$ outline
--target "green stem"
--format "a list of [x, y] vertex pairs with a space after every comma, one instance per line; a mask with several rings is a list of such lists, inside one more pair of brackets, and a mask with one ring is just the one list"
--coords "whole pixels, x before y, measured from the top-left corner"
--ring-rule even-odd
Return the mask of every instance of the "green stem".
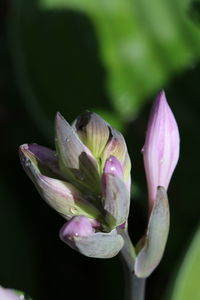
[[138, 278], [138, 277], [134, 275], [134, 266], [135, 256], [136, 258], [135, 250], [133, 246], [127, 231], [120, 232], [124, 239], [124, 246], [121, 251], [121, 256], [123, 264], [124, 271], [125, 287], [125, 299], [128, 300], [144, 300], [145, 298], [145, 279], [141, 278]]

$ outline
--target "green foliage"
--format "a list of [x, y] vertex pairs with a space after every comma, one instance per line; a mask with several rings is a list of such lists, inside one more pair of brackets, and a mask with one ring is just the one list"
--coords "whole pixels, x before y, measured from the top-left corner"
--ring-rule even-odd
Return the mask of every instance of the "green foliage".
[[187, 253], [182, 265], [175, 283], [172, 295], [171, 300], [188, 300], [190, 299], [195, 300], [199, 300], [200, 298], [200, 289], [199, 285], [200, 271], [200, 227], [199, 227], [194, 238], [192, 243]]
[[198, 27], [192, 24], [184, 13], [187, 5], [187, 1], [165, 1], [155, 0], [151, 1], [145, 0], [104, 0], [100, 1], [82, 0], [40, 0], [42, 9], [72, 9], [81, 11], [89, 17], [95, 29], [98, 39], [101, 51], [101, 57], [107, 72], [107, 86], [112, 103], [116, 110], [122, 114], [123, 118], [132, 118], [138, 111], [147, 96], [161, 88], [169, 77], [176, 71], [191, 64], [198, 55], [200, 47], [200, 33]]
[[199, 56], [200, 50], [200, 33], [197, 25], [185, 14], [188, 10], [189, 1], [131, 0], [40, 0], [36, 1], [28, 0], [16, 0], [13, 4], [13, 12], [11, 20], [11, 27], [12, 33], [11, 40], [17, 80], [22, 90], [27, 108], [37, 122], [38, 126], [49, 136], [53, 130], [50, 121], [58, 110], [70, 120], [86, 109], [100, 111], [104, 111], [112, 125], [122, 128], [125, 122], [136, 117], [140, 109], [146, 100], [164, 86], [169, 78], [176, 72], [184, 68], [192, 65]]

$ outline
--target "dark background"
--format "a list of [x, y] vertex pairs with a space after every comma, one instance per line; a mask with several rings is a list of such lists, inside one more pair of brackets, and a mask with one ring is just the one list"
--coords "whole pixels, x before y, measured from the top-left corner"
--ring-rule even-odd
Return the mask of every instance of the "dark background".
[[[68, 121], [72, 121], [78, 114], [87, 109], [107, 111], [108, 121], [114, 124], [116, 120], [112, 116], [113, 109], [109, 101], [105, 86], [106, 71], [103, 67], [98, 54], [99, 50], [94, 31], [86, 18], [79, 14], [71, 11], [56, 13], [50, 13], [44, 17], [38, 14], [39, 21], [34, 26], [42, 26], [50, 20], [52, 38], [48, 46], [57, 56], [53, 62], [45, 57], [45, 49], [41, 48], [40, 53], [30, 52], [29, 55], [44, 57], [47, 72], [43, 74], [35, 69], [34, 60], [29, 59], [31, 73], [32, 89], [39, 91], [36, 102], [32, 92], [26, 90], [27, 81], [26, 74], [15, 53], [17, 49], [17, 30], [12, 23], [14, 19], [11, 13], [11, 2], [4, 0], [0, 6], [0, 133], [1, 137], [0, 158], [0, 285], [26, 291], [36, 300], [67, 299], [73, 297], [73, 299], [123, 299], [123, 273], [119, 257], [108, 260], [87, 259], [72, 250], [59, 240], [58, 232], [64, 220], [44, 202], [37, 193], [33, 185], [23, 171], [18, 158], [18, 145], [33, 141], [53, 148], [53, 129], [54, 115], [57, 110], [64, 114]], [[200, 65], [196, 62], [178, 73], [172, 75], [164, 86], [169, 103], [176, 117], [179, 126], [181, 138], [181, 152], [179, 162], [169, 189], [171, 217], [171, 227], [168, 243], [162, 262], [147, 282], [147, 300], [162, 299], [174, 278], [198, 224], [200, 208], [199, 193], [199, 179], [200, 161], [199, 157], [200, 137]], [[138, 240], [146, 226], [146, 185], [141, 153], [150, 107], [154, 97], [149, 95], [136, 118], [124, 124], [123, 130], [133, 164], [132, 175], [136, 187], [129, 218], [129, 231], [134, 243]], [[68, 47], [64, 47], [62, 37], [53, 29], [56, 21], [59, 27], [66, 26], [66, 37], [69, 41]], [[28, 32], [26, 45], [35, 38], [29, 27], [31, 20], [23, 30]], [[50, 89], [49, 99], [47, 89], [44, 91], [39, 78], [43, 78], [47, 87], [54, 83], [54, 87]], [[64, 55], [68, 58], [62, 63], [60, 58]]]

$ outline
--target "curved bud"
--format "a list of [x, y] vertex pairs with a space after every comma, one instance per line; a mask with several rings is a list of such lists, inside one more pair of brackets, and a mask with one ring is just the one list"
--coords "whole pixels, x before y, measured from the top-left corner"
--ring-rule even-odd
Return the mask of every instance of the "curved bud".
[[99, 116], [95, 113], [91, 112], [86, 112], [82, 114], [73, 122], [73, 127], [77, 133], [82, 142], [89, 148], [93, 155], [97, 158], [99, 158], [103, 151], [109, 139], [110, 133], [109, 128], [106, 122]]
[[157, 186], [163, 186], [167, 190], [170, 180], [178, 160], [179, 156], [179, 145], [180, 141], [178, 128], [173, 114], [167, 102], [164, 91], [162, 91], [158, 96], [153, 106], [150, 117], [149, 121], [146, 135], [145, 144], [143, 148], [144, 162], [145, 169], [148, 187], [150, 208], [151, 209], [155, 200], [156, 196]]
[[21, 162], [26, 172], [35, 185], [38, 191], [44, 200], [52, 207], [66, 218], [69, 218], [75, 215], [85, 215], [94, 218], [98, 217], [100, 213], [94, 206], [84, 199], [80, 192], [71, 184], [54, 178], [51, 178], [42, 174], [41, 171], [37, 157], [31, 152], [32, 148], [27, 145], [22, 145], [19, 150]]
[[78, 188], [85, 192], [86, 191], [94, 192], [96, 194], [100, 194], [100, 178], [98, 172], [98, 167], [97, 163], [89, 149], [82, 143], [78, 136], [73, 129], [61, 115], [61, 114], [57, 112], [55, 124], [56, 128], [56, 146], [58, 154], [60, 168], [63, 173], [66, 177], [69, 180]]
[[119, 235], [115, 229], [109, 233], [98, 232], [94, 232], [90, 234], [87, 236], [75, 236], [68, 238], [68, 236], [63, 235], [64, 230], [62, 227], [60, 234], [60, 236], [61, 240], [71, 247], [73, 249], [84, 255], [89, 257], [100, 258], [110, 258], [116, 256], [122, 248], [124, 243], [122, 236], [120, 234]]
[[18, 295], [14, 292], [14, 291], [10, 289], [6, 289], [0, 286], [0, 299], [3, 300], [18, 300], [23, 299]]
[[136, 258], [135, 265], [135, 273], [137, 277], [145, 278], [149, 276], [154, 270], [158, 265], [163, 255], [165, 248], [168, 236], [170, 220], [169, 212], [169, 208], [167, 195], [165, 190], [163, 187], [159, 187], [157, 191], [157, 195], [150, 217], [146, 235], [139, 243], [141, 245], [140, 250]]

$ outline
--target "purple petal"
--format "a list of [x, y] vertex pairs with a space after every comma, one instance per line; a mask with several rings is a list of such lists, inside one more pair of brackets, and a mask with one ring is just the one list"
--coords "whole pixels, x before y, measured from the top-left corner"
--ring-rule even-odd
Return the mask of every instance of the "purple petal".
[[178, 160], [179, 156], [179, 144], [180, 142], [179, 133], [176, 121], [172, 112], [167, 102], [164, 91], [162, 91], [157, 97], [152, 109], [149, 121], [148, 126], [146, 137], [145, 144], [143, 148], [144, 160], [145, 169], [148, 187], [150, 206], [151, 208], [155, 200], [158, 186], [163, 186], [167, 190], [170, 180]]
[[122, 179], [123, 179], [123, 171], [122, 166], [121, 164], [115, 156], [110, 156], [106, 161], [103, 172], [103, 174], [111, 174], [116, 176]]
[[99, 226], [99, 222], [98, 224], [97, 220], [95, 224], [95, 220], [89, 219], [84, 216], [75, 216], [77, 217], [73, 217], [71, 220], [64, 224], [60, 231], [60, 236], [61, 240], [65, 241], [67, 239], [72, 239], [75, 237], [86, 237], [92, 235], [95, 231], [95, 227], [97, 227]]

